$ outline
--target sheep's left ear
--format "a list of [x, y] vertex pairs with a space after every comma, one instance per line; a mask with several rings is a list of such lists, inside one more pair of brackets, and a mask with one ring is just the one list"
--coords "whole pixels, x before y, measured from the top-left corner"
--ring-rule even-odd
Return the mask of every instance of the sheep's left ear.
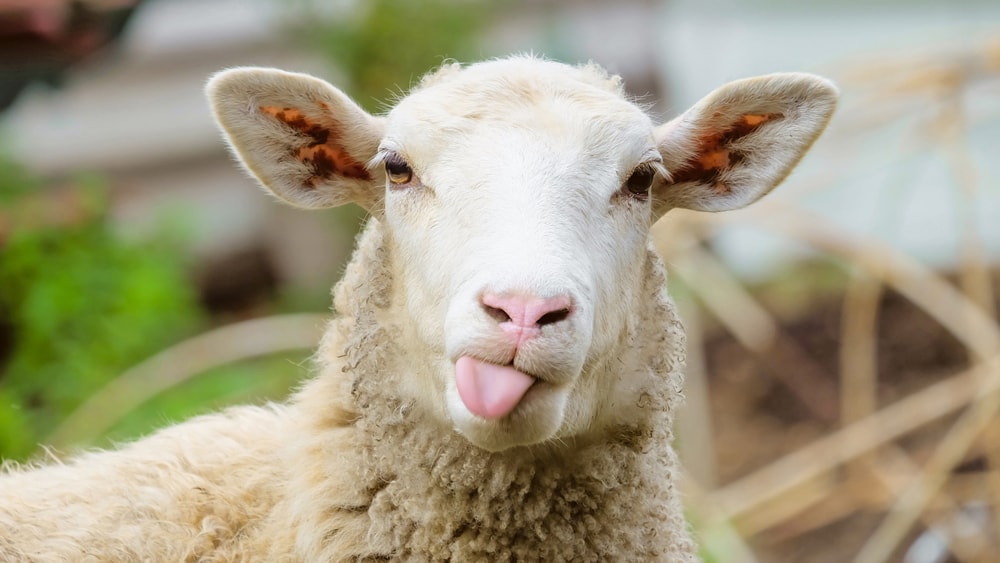
[[215, 115], [234, 153], [249, 172], [277, 197], [293, 205], [308, 208], [323, 208], [354, 202], [372, 211], [379, 206], [384, 188], [384, 179], [380, 171], [371, 171], [365, 166], [376, 154], [384, 129], [383, 120], [367, 113], [342, 92], [326, 82], [312, 76], [273, 69], [244, 67], [219, 72], [208, 82], [206, 92]]
[[826, 126], [835, 107], [838, 95], [837, 89], [827, 80], [813, 75], [797, 73], [769, 75], [732, 82], [711, 93], [679, 117], [657, 128], [656, 141], [670, 178], [654, 187], [653, 198], [656, 217], [674, 207], [705, 211], [724, 211], [744, 207], [766, 194], [785, 178]]

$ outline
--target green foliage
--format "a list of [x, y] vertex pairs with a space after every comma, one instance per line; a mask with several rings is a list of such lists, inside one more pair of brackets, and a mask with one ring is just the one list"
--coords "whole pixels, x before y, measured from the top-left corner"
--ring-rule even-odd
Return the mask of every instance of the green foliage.
[[37, 191], [41, 184], [23, 168], [10, 160], [0, 157], [0, 206], [6, 207], [11, 205], [20, 198]]
[[[318, 53], [331, 59], [354, 83], [348, 90], [363, 106], [371, 106], [386, 98], [387, 88], [394, 84], [405, 89], [409, 84], [398, 84], [402, 78], [409, 77], [411, 81], [448, 59], [466, 60], [482, 58], [478, 36], [489, 19], [493, 4], [485, 0], [370, 0], [355, 3], [351, 14], [342, 20], [332, 21], [319, 10], [305, 36]], [[317, 0], [310, 0], [315, 6], [322, 7]]]
[[[0, 244], [0, 321], [7, 329], [0, 331], [0, 350], [8, 349], [0, 355], [0, 458], [22, 458], [32, 453], [48, 432], [86, 397], [128, 367], [149, 356], [197, 326], [200, 317], [178, 247], [164, 237], [138, 243], [127, 243], [111, 230], [105, 218], [104, 190], [98, 185], [81, 186], [83, 219], [62, 226], [41, 224], [16, 226]], [[7, 165], [0, 172], [0, 217], [31, 216], [24, 208], [32, 206], [16, 196], [38, 191], [34, 181]]]

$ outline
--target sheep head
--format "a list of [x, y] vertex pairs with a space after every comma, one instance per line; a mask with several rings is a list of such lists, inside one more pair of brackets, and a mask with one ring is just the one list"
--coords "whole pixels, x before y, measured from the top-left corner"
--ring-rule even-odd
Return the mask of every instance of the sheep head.
[[240, 68], [220, 72], [209, 82], [208, 93], [217, 119], [240, 162], [272, 193], [291, 204], [312, 209], [356, 202], [368, 209], [384, 228], [393, 274], [392, 319], [400, 323], [413, 370], [399, 390], [482, 449], [498, 450], [584, 434], [605, 425], [604, 412], [634, 403], [636, 384], [628, 375], [595, 368], [620, 354], [628, 333], [639, 330], [636, 312], [642, 309], [643, 270], [651, 224], [672, 207], [717, 211], [743, 207], [764, 195], [782, 180], [824, 128], [836, 103], [836, 90], [828, 81], [806, 74], [778, 74], [734, 82], [720, 88], [678, 118], [659, 126], [624, 96], [619, 81], [593, 66], [575, 67], [529, 58], [512, 58], [468, 66], [449, 65], [428, 76], [384, 116], [370, 116], [336, 88], [317, 78], [270, 69]]

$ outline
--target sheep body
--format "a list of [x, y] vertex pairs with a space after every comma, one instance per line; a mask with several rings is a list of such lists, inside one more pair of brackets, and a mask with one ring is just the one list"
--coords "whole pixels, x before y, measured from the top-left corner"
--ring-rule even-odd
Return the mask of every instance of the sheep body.
[[[463, 67], [449, 65], [427, 78], [386, 116], [371, 116], [330, 85], [312, 77], [269, 69], [234, 69], [215, 76], [207, 88], [216, 116], [242, 165], [276, 196], [301, 207], [328, 207], [354, 200], [372, 213], [333, 300], [338, 314], [330, 323], [316, 357], [317, 372], [285, 404], [235, 408], [190, 420], [114, 451], [87, 453], [68, 462], [20, 467], [8, 464], [0, 475], [0, 560], [7, 561], [412, 561], [694, 561], [696, 552], [675, 486], [680, 468], [671, 446], [673, 414], [681, 396], [685, 335], [667, 293], [665, 269], [648, 242], [649, 225], [672, 207], [717, 211], [742, 207], [761, 197], [783, 179], [829, 120], [837, 95], [831, 84], [811, 75], [773, 75], [730, 83], [681, 116], [660, 126], [624, 97], [620, 82], [594, 66], [572, 67], [524, 56]], [[515, 304], [510, 311], [490, 305], [494, 298]], [[550, 308], [526, 316], [539, 302]]]
[[679, 468], [669, 444], [671, 411], [680, 398], [683, 332], [665, 292], [661, 261], [649, 252], [646, 279], [651, 304], [638, 325], [657, 337], [636, 347], [630, 362], [652, 376], [635, 424], [611, 429], [604, 438], [581, 444], [551, 444], [505, 452], [485, 452], [394, 396], [394, 379], [413, 375], [392, 352], [392, 324], [377, 323], [392, 286], [379, 222], [371, 220], [335, 297], [339, 317], [332, 321], [318, 357], [321, 372], [283, 405], [237, 407], [175, 425], [116, 451], [85, 454], [67, 463], [9, 469], [0, 482], [0, 561], [311, 561], [398, 558], [404, 560], [693, 561], [694, 545], [687, 532], [674, 483]]

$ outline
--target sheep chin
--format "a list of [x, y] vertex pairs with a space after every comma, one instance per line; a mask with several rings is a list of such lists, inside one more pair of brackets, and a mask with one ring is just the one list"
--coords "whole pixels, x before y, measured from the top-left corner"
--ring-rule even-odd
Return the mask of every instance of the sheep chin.
[[507, 415], [496, 418], [484, 418], [473, 413], [466, 405], [456, 385], [450, 385], [446, 395], [446, 404], [454, 429], [474, 445], [484, 450], [496, 452], [520, 446], [526, 446], [547, 442], [557, 435], [563, 426], [570, 391], [567, 385], [557, 385], [541, 380], [535, 380]]

